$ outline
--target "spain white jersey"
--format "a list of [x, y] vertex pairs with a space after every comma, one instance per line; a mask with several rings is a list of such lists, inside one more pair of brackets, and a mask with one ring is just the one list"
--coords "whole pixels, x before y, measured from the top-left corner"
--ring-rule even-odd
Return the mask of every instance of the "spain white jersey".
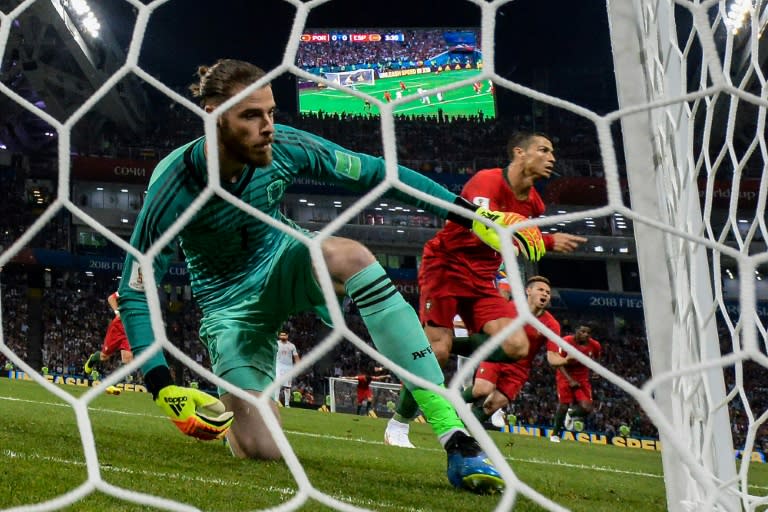
[[287, 366], [292, 366], [294, 361], [294, 356], [297, 356], [298, 354], [296, 347], [293, 343], [289, 341], [285, 342], [278, 341], [277, 360], [278, 365]]

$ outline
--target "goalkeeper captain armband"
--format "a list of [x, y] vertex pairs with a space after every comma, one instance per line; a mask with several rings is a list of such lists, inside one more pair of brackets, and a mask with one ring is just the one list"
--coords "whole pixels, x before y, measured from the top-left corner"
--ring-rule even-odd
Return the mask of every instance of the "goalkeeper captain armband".
[[222, 438], [233, 422], [233, 413], [225, 410], [225, 406], [220, 400], [197, 389], [169, 385], [162, 388], [157, 394], [155, 402], [183, 434], [203, 440], [212, 440]]

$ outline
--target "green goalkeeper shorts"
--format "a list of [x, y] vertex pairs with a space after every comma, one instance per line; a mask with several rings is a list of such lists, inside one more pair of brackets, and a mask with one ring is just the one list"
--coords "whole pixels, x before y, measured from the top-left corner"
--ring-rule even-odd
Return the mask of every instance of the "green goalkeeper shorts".
[[[315, 278], [308, 248], [295, 239], [289, 238], [275, 253], [273, 265], [262, 293], [242, 301], [227, 308], [206, 314], [201, 320], [200, 339], [208, 350], [214, 374], [245, 390], [262, 391], [274, 380], [277, 348], [277, 333], [290, 315], [305, 311], [314, 311], [330, 326], [330, 318], [321, 289]], [[223, 394], [226, 390], [220, 387], [218, 393]]]

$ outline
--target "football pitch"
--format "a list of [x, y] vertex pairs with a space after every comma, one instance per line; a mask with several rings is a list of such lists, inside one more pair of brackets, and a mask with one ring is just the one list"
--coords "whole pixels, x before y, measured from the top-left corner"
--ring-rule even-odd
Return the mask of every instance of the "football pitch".
[[[427, 115], [436, 117], [440, 108], [446, 116], [477, 115], [480, 110], [486, 118], [495, 117], [495, 104], [494, 95], [488, 91], [488, 81], [484, 79], [481, 93], [477, 94], [470, 84], [445, 92], [442, 102], [438, 101], [434, 94], [430, 96], [430, 104], [422, 103], [416, 92], [419, 87], [428, 90], [443, 86], [478, 75], [478, 70], [457, 70], [439, 73], [432, 73], [392, 78], [377, 79], [374, 85], [358, 85], [357, 90], [384, 102], [384, 91], [389, 91], [394, 100], [401, 80], [407, 87], [404, 97], [413, 96], [413, 100], [401, 105], [395, 110], [396, 114], [414, 116]], [[368, 114], [363, 100], [339, 90], [329, 88], [301, 90], [299, 94], [299, 108], [302, 113], [322, 111], [328, 113]], [[372, 103], [370, 113], [379, 115], [379, 108]]]
[[[157, 496], [203, 510], [227, 511], [254, 510], [278, 506], [295, 497], [300, 486], [286, 463], [246, 461], [233, 458], [222, 442], [201, 442], [182, 436], [144, 393], [124, 393], [119, 396], [102, 395], [89, 408], [99, 461], [98, 469], [105, 482], [120, 489]], [[451, 488], [445, 476], [445, 455], [427, 425], [413, 424], [411, 438], [417, 449], [404, 449], [384, 446], [381, 440], [386, 420], [292, 408], [281, 410], [285, 433], [314, 488], [350, 505], [370, 510], [414, 512], [492, 511], [498, 504], [499, 496], [478, 496]], [[568, 442], [554, 444], [545, 439], [490, 432], [492, 438], [523, 483], [569, 509], [583, 512], [666, 511], [660, 454], [654, 452]], [[71, 407], [35, 383], [0, 379], [0, 455], [3, 467], [0, 489], [1, 508], [31, 505], [75, 489], [87, 482], [84, 450]], [[145, 504], [130, 503], [95, 489], [64, 511], [136, 511], [157, 510]], [[764, 495], [768, 485], [768, 474], [763, 464], [754, 464], [750, 470], [751, 494]], [[522, 496], [516, 503], [515, 511], [540, 511], [546, 509]], [[334, 510], [311, 497], [297, 510], [308, 511]], [[61, 387], [74, 395], [82, 394], [82, 388]]]

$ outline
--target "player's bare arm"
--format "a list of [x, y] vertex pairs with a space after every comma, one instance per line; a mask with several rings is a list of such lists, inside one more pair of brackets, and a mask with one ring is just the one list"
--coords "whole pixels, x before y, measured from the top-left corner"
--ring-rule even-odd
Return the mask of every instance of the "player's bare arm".
[[565, 366], [568, 362], [568, 359], [557, 352], [549, 350], [547, 352], [547, 360], [550, 366], [557, 368]]
[[118, 303], [117, 298], [115, 294], [111, 294], [107, 299], [107, 301], [110, 307], [114, 312], [115, 314], [119, 314]]
[[558, 232], [553, 234], [552, 236], [554, 243], [552, 249], [554, 252], [569, 253], [575, 251], [581, 244], [586, 242], [588, 238], [567, 233]]
[[574, 379], [573, 378], [564, 366], [560, 366], [556, 369], [566, 378], [566, 380], [571, 388], [576, 388], [580, 387], [580, 384]]

